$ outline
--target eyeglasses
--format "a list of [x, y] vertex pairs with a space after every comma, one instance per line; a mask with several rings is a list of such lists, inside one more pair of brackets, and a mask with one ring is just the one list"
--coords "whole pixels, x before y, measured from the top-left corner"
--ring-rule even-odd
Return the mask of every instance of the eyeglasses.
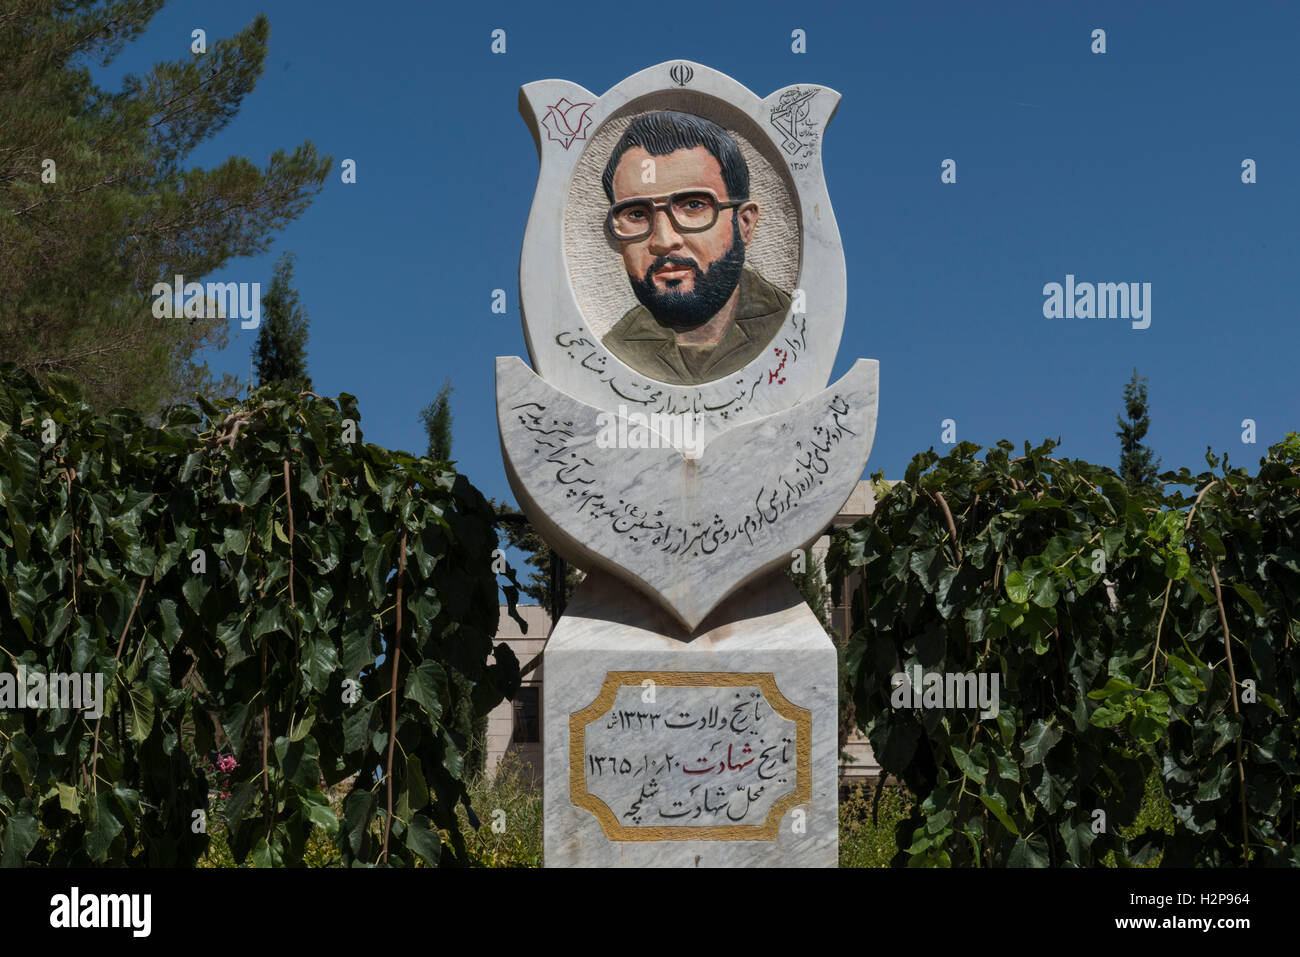
[[665, 202], [655, 202], [653, 197], [632, 198], [615, 204], [609, 210], [606, 226], [610, 233], [619, 240], [636, 240], [650, 235], [653, 229], [654, 214], [658, 210], [663, 209], [678, 232], [688, 233], [708, 230], [717, 222], [719, 210], [739, 206], [745, 201], [720, 201], [710, 189], [693, 189], [674, 193], [668, 196]]

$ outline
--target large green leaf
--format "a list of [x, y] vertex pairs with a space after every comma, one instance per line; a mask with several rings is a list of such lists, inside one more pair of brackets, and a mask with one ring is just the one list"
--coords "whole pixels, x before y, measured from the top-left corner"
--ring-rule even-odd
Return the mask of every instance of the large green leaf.
[[137, 744], [147, 739], [153, 728], [155, 719], [155, 705], [152, 692], [142, 683], [133, 683], [128, 690], [127, 701], [129, 706], [130, 736]]
[[242, 819], [246, 808], [248, 808], [261, 789], [260, 780], [248, 780], [237, 785], [227, 803], [225, 809], [229, 821], [236, 821]]
[[87, 805], [83, 813], [88, 822], [85, 841], [86, 851], [92, 862], [101, 863], [105, 861], [113, 841], [124, 828], [123, 822], [118, 819], [115, 813], [115, 802], [108, 792], [101, 792], [92, 800], [87, 799]]
[[374, 792], [364, 789], [350, 792], [344, 802], [344, 826], [350, 851], [355, 855], [361, 855], [367, 831], [376, 809], [377, 797]]
[[36, 819], [27, 811], [18, 811], [10, 814], [0, 835], [0, 841], [3, 845], [3, 853], [0, 857], [0, 867], [19, 867], [23, 865], [27, 856], [35, 845], [40, 835]]
[[245, 552], [248, 542], [248, 537], [244, 529], [236, 527], [229, 527], [222, 530], [222, 536], [226, 552], [227, 560], [232, 560]]
[[406, 785], [410, 807], [415, 810], [422, 808], [428, 803], [430, 797], [420, 761], [413, 753], [407, 760], [407, 770]]
[[1010, 601], [1018, 604], [1022, 604], [1028, 601], [1030, 593], [1028, 584], [1023, 573], [1017, 569], [1007, 575], [1005, 586], [1006, 593]]
[[192, 611], [199, 613], [204, 596], [207, 592], [208, 588], [201, 575], [192, 574], [185, 578], [181, 588], [182, 594]]
[[162, 624], [161, 636], [164, 645], [169, 651], [174, 648], [181, 634], [181, 627], [177, 610], [177, 601], [173, 598], [166, 598], [159, 601], [158, 608], [159, 619]]
[[309, 736], [295, 742], [285, 737], [277, 737], [273, 745], [277, 761], [286, 780], [301, 788], [314, 788], [320, 779], [319, 748], [314, 738]]
[[1019, 835], [1020, 831], [1014, 821], [1008, 813], [1005, 800], [1000, 793], [984, 788], [979, 793], [980, 800], [1005, 828], [1013, 834]]
[[442, 696], [446, 694], [447, 679], [445, 671], [436, 661], [426, 660], [408, 674], [405, 690], [406, 697], [417, 703], [427, 711], [432, 721], [437, 721], [442, 713]]
[[1027, 838], [1021, 837], [1016, 840], [1007, 861], [1009, 867], [1050, 867], [1050, 859], [1046, 839], [1040, 834], [1034, 834]]
[[313, 825], [323, 829], [332, 836], [336, 836], [339, 828], [339, 820], [332, 807], [327, 795], [318, 790], [309, 790], [301, 793], [300, 798], [306, 815]]
[[302, 666], [310, 681], [313, 689], [323, 691], [328, 687], [331, 677], [340, 667], [337, 651], [327, 636], [321, 635], [303, 640]]
[[1025, 755], [1025, 766], [1034, 766], [1039, 764], [1043, 761], [1047, 754], [1062, 738], [1062, 732], [1059, 728], [1040, 719], [1033, 722], [1022, 744], [1022, 749]]
[[1259, 595], [1251, 588], [1241, 583], [1234, 583], [1233, 588], [1240, 597], [1244, 599], [1258, 617], [1262, 619], [1267, 618], [1268, 612]]
[[427, 818], [417, 814], [412, 819], [406, 831], [406, 846], [431, 865], [437, 865], [440, 858], [441, 844], [437, 830], [433, 828]]
[[376, 658], [371, 642], [372, 628], [369, 622], [350, 622], [344, 628], [342, 640], [343, 646], [343, 669], [349, 675], [356, 675], [364, 668], [373, 664]]
[[283, 866], [285, 862], [282, 848], [278, 840], [269, 841], [264, 835], [259, 839], [252, 849], [251, 856], [254, 866], [263, 868]]
[[347, 707], [343, 718], [344, 750], [349, 753], [355, 753], [365, 748], [370, 739], [375, 708], [375, 701], [363, 700]]
[[982, 784], [987, 774], [988, 769], [975, 763], [967, 753], [954, 745], [950, 750], [952, 757], [965, 776], [978, 784]]

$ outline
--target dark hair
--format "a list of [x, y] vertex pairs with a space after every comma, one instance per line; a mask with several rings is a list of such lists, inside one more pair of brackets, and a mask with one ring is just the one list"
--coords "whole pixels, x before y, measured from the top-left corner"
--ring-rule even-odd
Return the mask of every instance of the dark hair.
[[610, 202], [614, 201], [613, 180], [615, 170], [624, 153], [632, 147], [642, 147], [652, 156], [665, 156], [677, 150], [704, 147], [719, 163], [724, 184], [730, 200], [749, 200], [749, 172], [744, 157], [734, 139], [721, 127], [710, 121], [693, 115], [671, 111], [657, 111], [636, 116], [632, 121], [612, 151], [602, 177], [604, 189]]

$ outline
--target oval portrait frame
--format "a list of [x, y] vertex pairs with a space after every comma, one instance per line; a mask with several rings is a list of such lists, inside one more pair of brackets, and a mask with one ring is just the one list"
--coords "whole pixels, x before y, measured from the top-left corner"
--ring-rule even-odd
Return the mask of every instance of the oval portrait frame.
[[[688, 61], [669, 61], [633, 74], [599, 97], [569, 81], [543, 79], [520, 89], [520, 111], [532, 131], [540, 156], [539, 177], [525, 233], [520, 262], [520, 308], [527, 347], [535, 372], [553, 386], [590, 405], [609, 411], [693, 415], [707, 436], [719, 434], [732, 425], [787, 409], [824, 388], [829, 380], [843, 328], [846, 297], [846, 269], [837, 225], [826, 190], [821, 161], [822, 137], [841, 96], [827, 87], [803, 84], [787, 86], [762, 99], [735, 80], [706, 66]], [[707, 117], [739, 113], [750, 121], [749, 144], [772, 162], [784, 157], [784, 185], [791, 194], [800, 240], [796, 282], [784, 321], [764, 351], [737, 372], [697, 385], [672, 385], [628, 367], [603, 345], [582, 310], [570, 276], [565, 237], [566, 212], [579, 163], [595, 133], [614, 119], [650, 109], [673, 109], [676, 100], [684, 111]], [[713, 99], [718, 107], [701, 114], [699, 107]]]
[[[690, 91], [673, 90], [629, 103], [592, 131], [571, 179], [563, 230], [567, 273], [580, 309], [594, 335], [603, 336], [631, 309], [639, 305], [623, 262], [621, 244], [604, 228], [608, 204], [601, 177], [620, 137], [636, 117], [670, 110], [706, 120], [723, 129], [737, 144], [747, 162], [750, 184], [748, 200], [759, 203], [760, 212], [756, 231], [745, 248], [743, 265], [788, 296], [797, 285], [802, 258], [798, 197], [784, 157], [775, 151], [770, 140], [754, 127], [750, 118], [728, 103]], [[734, 209], [719, 212], [719, 221], [729, 235]], [[651, 379], [658, 379], [651, 368], [642, 372]], [[642, 192], [663, 192], [649, 185]], [[776, 337], [773, 328], [763, 346]], [[726, 376], [712, 375], [705, 381], [713, 381]]]

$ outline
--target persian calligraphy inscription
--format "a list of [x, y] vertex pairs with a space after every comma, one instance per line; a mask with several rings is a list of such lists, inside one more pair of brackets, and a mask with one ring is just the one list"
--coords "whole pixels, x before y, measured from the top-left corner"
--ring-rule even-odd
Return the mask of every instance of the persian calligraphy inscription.
[[594, 703], [570, 716], [570, 786], [572, 803], [593, 813], [610, 840], [775, 840], [785, 811], [811, 799], [811, 713], [784, 698], [771, 673], [675, 672], [609, 672]]

